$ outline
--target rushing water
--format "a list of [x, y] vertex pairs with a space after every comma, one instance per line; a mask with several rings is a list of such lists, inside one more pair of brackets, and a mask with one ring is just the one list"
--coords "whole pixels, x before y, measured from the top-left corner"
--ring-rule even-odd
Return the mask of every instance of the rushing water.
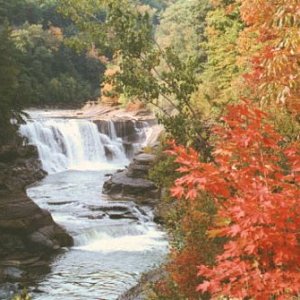
[[[32, 119], [22, 126], [20, 130], [23, 135], [27, 137], [29, 142], [36, 145], [44, 168], [50, 175], [40, 182], [28, 188], [27, 193], [39, 206], [50, 211], [55, 221], [66, 228], [75, 240], [75, 246], [59, 255], [51, 265], [51, 272], [43, 277], [38, 281], [33, 293], [33, 299], [47, 300], [62, 299], [67, 300], [92, 299], [116, 299], [126, 290], [136, 283], [141, 273], [161, 262], [167, 250], [167, 244], [164, 234], [152, 220], [152, 213], [150, 207], [138, 207], [131, 201], [112, 201], [101, 193], [103, 183], [106, 178], [107, 173], [111, 173], [129, 163], [121, 140], [117, 135], [113, 122], [109, 122], [107, 134], [99, 132], [97, 126], [89, 120], [67, 119], [59, 119], [48, 117]], [[143, 134], [139, 142], [142, 143], [148, 136]]]
[[28, 138], [29, 142], [36, 145], [45, 171], [49, 173], [56, 173], [68, 169], [99, 169], [103, 168], [103, 163], [107, 162], [105, 151], [105, 147], [111, 151], [114, 162], [127, 163], [127, 161], [121, 139], [117, 137], [114, 128], [113, 123], [109, 122], [111, 137], [99, 132], [96, 124], [88, 120], [74, 119], [43, 119], [41, 120], [30, 120], [26, 124], [21, 126], [20, 131], [22, 135]]

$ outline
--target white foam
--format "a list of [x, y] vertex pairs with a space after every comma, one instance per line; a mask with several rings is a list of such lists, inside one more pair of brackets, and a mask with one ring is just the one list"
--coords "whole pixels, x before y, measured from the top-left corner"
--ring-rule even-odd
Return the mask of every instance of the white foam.
[[98, 240], [92, 240], [85, 245], [77, 246], [76, 249], [87, 251], [100, 252], [116, 252], [120, 251], [127, 252], [140, 252], [154, 249], [160, 247], [166, 248], [168, 244], [164, 239], [163, 241], [164, 235], [163, 233], [151, 228], [147, 232], [143, 234], [133, 235], [128, 235], [117, 237], [113, 237], [105, 233], [98, 233]]
[[[92, 121], [75, 119], [36, 119], [34, 120], [28, 120], [27, 123], [20, 126], [20, 133], [28, 139], [29, 143], [37, 146], [39, 154], [44, 170], [51, 174], [67, 170], [93, 170], [114, 169], [113, 164], [117, 168], [128, 163], [122, 143], [122, 140], [116, 137], [113, 121], [109, 124], [112, 137], [99, 133], [97, 126]], [[112, 156], [112, 162], [109, 162], [105, 153], [105, 148], [109, 150]]]

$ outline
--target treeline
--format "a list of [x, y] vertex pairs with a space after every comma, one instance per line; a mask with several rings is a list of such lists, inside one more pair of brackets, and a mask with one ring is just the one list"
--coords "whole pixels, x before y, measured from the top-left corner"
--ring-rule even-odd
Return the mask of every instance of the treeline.
[[65, 38], [69, 36], [77, 30], [71, 22], [62, 18], [57, 11], [58, 1], [39, 1], [19, 0], [7, 1], [1, 0], [1, 28], [9, 26], [11, 31], [10, 37], [18, 53], [15, 58], [19, 66], [18, 85], [24, 102], [28, 105], [38, 106], [49, 105], [54, 106], [58, 104], [72, 107], [79, 104], [88, 99], [94, 99], [99, 96], [100, 80], [104, 67], [99, 60], [86, 54], [79, 54], [66, 45]]

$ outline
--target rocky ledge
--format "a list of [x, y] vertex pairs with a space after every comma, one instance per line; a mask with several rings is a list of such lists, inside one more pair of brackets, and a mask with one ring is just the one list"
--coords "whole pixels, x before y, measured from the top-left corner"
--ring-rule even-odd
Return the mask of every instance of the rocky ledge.
[[23, 145], [7, 145], [3, 146], [0, 146], [0, 193], [8, 193], [18, 191], [24, 191], [26, 186], [40, 180], [44, 177], [46, 173], [42, 170], [40, 161], [39, 161], [36, 147], [31, 145], [21, 146]]
[[23, 279], [24, 271], [29, 267], [46, 266], [50, 255], [56, 251], [61, 247], [72, 245], [73, 241], [66, 231], [54, 222], [49, 212], [41, 209], [31, 200], [27, 196], [25, 190], [26, 186], [40, 180], [45, 176], [45, 172], [42, 171], [36, 148], [30, 145], [24, 146], [20, 144], [0, 146], [0, 282], [7, 281], [19, 280]]
[[[0, 279], [9, 280], [19, 279], [17, 274], [22, 274], [22, 267], [35, 266], [46, 264], [47, 257], [55, 251], [64, 246], [71, 246], [73, 242], [71, 237], [59, 226], [54, 222], [49, 212], [41, 209], [35, 204], [23, 193], [0, 195], [0, 238], [1, 242], [0, 247]], [[13, 269], [19, 268], [19, 272], [11, 272]]]
[[161, 268], [157, 268], [143, 274], [140, 279], [137, 285], [130, 289], [119, 297], [117, 300], [142, 300], [151, 299], [152, 286], [157, 282], [162, 279], [165, 275], [165, 271]]
[[159, 200], [160, 191], [153, 182], [147, 179], [149, 171], [155, 160], [155, 156], [151, 154], [141, 153], [134, 157], [133, 161], [127, 169], [118, 172], [110, 176], [109, 180], [106, 181], [103, 186], [103, 193], [109, 195], [115, 199], [120, 199], [129, 198], [139, 204], [148, 204], [154, 205]]

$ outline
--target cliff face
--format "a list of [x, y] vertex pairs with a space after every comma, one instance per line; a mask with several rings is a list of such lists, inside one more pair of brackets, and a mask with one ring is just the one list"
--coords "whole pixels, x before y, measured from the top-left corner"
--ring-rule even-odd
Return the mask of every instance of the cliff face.
[[41, 168], [41, 164], [38, 158], [38, 155], [36, 147], [30, 145], [24, 146], [15, 144], [11, 145], [0, 146], [0, 193], [10, 193], [20, 191], [24, 191], [26, 186], [31, 184], [37, 181], [42, 179], [46, 174]]
[[25, 268], [46, 265], [48, 257], [62, 246], [71, 246], [73, 242], [72, 238], [65, 232], [65, 230], [56, 224], [48, 212], [39, 208], [32, 200], [27, 197], [25, 190], [26, 186], [42, 179], [46, 174], [41, 168], [41, 164], [38, 158], [37, 149], [33, 146], [23, 146], [18, 144], [0, 146], [0, 281], [20, 280], [25, 272]]

